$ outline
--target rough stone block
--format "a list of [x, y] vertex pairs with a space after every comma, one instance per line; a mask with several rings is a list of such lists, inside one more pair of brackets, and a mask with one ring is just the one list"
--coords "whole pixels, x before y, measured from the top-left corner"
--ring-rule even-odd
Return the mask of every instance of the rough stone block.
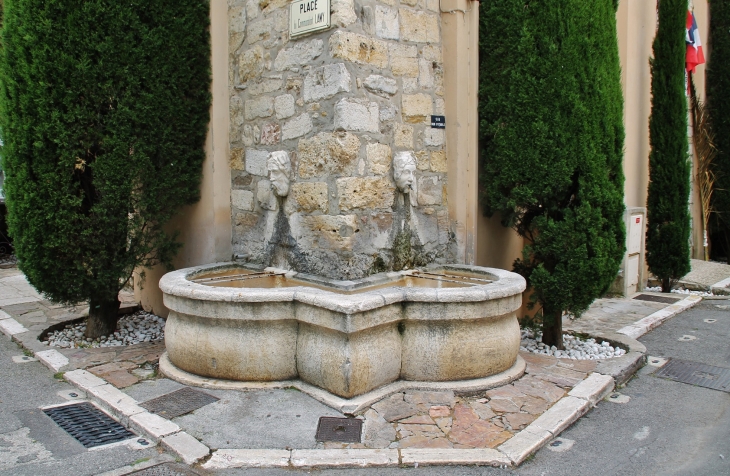
[[413, 127], [405, 124], [396, 123], [394, 129], [394, 143], [395, 147], [404, 148], [409, 149], [413, 147]]
[[254, 206], [254, 199], [253, 192], [245, 190], [231, 190], [231, 201], [233, 206], [241, 210], [252, 211]]
[[419, 84], [421, 88], [428, 89], [433, 88], [434, 84], [433, 66], [433, 62], [422, 58], [418, 62], [419, 76]]
[[331, 5], [331, 24], [343, 27], [354, 23], [357, 19], [354, 9], [354, 0], [332, 0]]
[[420, 91], [418, 84], [418, 78], [414, 77], [403, 77], [402, 82], [402, 89], [404, 94], [412, 94], [416, 93]]
[[250, 149], [246, 149], [245, 156], [245, 170], [251, 174], [265, 177], [268, 176], [267, 165], [267, 161], [269, 156], [269, 152], [264, 150]]
[[419, 75], [419, 64], [417, 58], [409, 58], [400, 57], [391, 59], [391, 69], [394, 75], [399, 76], [403, 76], [417, 78]]
[[340, 209], [344, 211], [356, 209], [387, 209], [393, 206], [395, 194], [395, 187], [390, 179], [384, 177], [380, 178], [366, 177], [362, 178], [358, 177], [344, 178], [337, 180], [337, 188], [338, 192]]
[[295, 101], [293, 96], [289, 94], [286, 94], [278, 96], [274, 99], [274, 107], [276, 112], [276, 116], [278, 119], [282, 119], [290, 117], [295, 114]]
[[247, 22], [245, 7], [242, 5], [237, 6], [230, 6], [228, 13], [228, 17], [229, 33], [241, 33], [245, 31]]
[[367, 132], [379, 132], [379, 108], [377, 103], [359, 99], [346, 98], [339, 101], [335, 106], [335, 112], [334, 125], [336, 129], [342, 129], [350, 131]]
[[404, 44], [398, 43], [393, 43], [389, 45], [389, 56], [391, 61], [395, 59], [402, 58], [417, 58], [418, 54], [417, 46], [413, 45]]
[[442, 62], [442, 50], [440, 46], [436, 45], [424, 45], [421, 50], [421, 57], [426, 60], [435, 62], [440, 63]]
[[265, 39], [269, 38], [274, 30], [274, 17], [269, 17], [253, 22], [248, 25], [247, 34], [247, 41], [249, 45]]
[[424, 145], [433, 147], [442, 146], [444, 143], [445, 137], [444, 130], [442, 129], [427, 128], [424, 132]]
[[261, 132], [260, 143], [264, 145], [271, 145], [275, 144], [279, 142], [281, 138], [281, 129], [279, 123], [267, 123], [262, 126]]
[[420, 93], [422, 94], [404, 95], [402, 97], [402, 113], [406, 122], [413, 123], [421, 123], [427, 121], [433, 113], [433, 102], [431, 96]]
[[400, 24], [400, 34], [401, 40], [426, 43], [440, 43], [440, 27], [437, 15], [407, 8], [399, 8]]
[[442, 151], [432, 151], [430, 159], [430, 167], [433, 172], [439, 172], [444, 173], [448, 172], [448, 166], [445, 151], [441, 150]]
[[398, 15], [398, 11], [395, 9], [385, 7], [377, 4], [374, 11], [374, 34], [380, 38], [398, 40], [400, 36], [400, 31]]
[[377, 175], [386, 175], [390, 170], [392, 159], [392, 154], [391, 149], [388, 145], [377, 143], [373, 143], [366, 146], [366, 152], [368, 163], [370, 173]]
[[337, 251], [352, 251], [354, 236], [357, 229], [357, 215], [319, 215], [307, 216], [294, 213], [290, 220], [292, 233], [299, 244], [307, 249], [323, 249]]
[[369, 91], [375, 94], [385, 97], [390, 97], [397, 93], [398, 89], [396, 80], [378, 75], [369, 75], [363, 82], [364, 87]]
[[371, 38], [367, 36], [339, 30], [330, 36], [329, 43], [331, 54], [333, 58], [339, 58], [349, 61], [361, 64], [369, 64], [381, 68], [386, 68], [388, 64], [388, 51], [387, 44], [383, 41]]
[[274, 62], [274, 68], [278, 71], [284, 70], [309, 63], [323, 53], [324, 42], [318, 38], [312, 40], [295, 43], [292, 47], [280, 50]]
[[287, 213], [290, 213], [299, 211], [307, 213], [318, 211], [326, 213], [328, 208], [328, 187], [326, 182], [300, 182], [291, 184], [291, 189], [287, 199], [286, 205]]
[[396, 106], [392, 104], [387, 104], [380, 107], [380, 121], [382, 122], [393, 121], [398, 113]]
[[298, 146], [298, 173], [300, 177], [305, 178], [319, 177], [327, 175], [351, 175], [356, 167], [360, 146], [360, 140], [356, 135], [346, 132], [337, 132], [333, 133], [323, 132], [308, 139], [300, 140]]
[[262, 78], [257, 81], [253, 82], [249, 82], [247, 89], [248, 95], [255, 96], [271, 93], [277, 91], [283, 87], [283, 80], [279, 78]]
[[289, 0], [259, 0], [259, 5], [262, 13], [267, 14], [273, 11], [281, 8], [289, 4]]
[[307, 134], [312, 130], [313, 126], [311, 118], [306, 112], [285, 123], [282, 128], [282, 140], [286, 140], [300, 137]]
[[245, 120], [251, 120], [259, 117], [263, 118], [271, 116], [274, 111], [273, 100], [269, 97], [262, 97], [251, 99], [245, 101]]
[[351, 77], [344, 63], [338, 63], [336, 64], [326, 65], [315, 69], [305, 77], [303, 87], [303, 98], [305, 102], [310, 102], [330, 98], [341, 92], [350, 92]]
[[443, 191], [442, 183], [440, 178], [435, 176], [430, 176], [428, 177], [421, 177], [418, 181], [418, 201], [419, 205], [439, 205], [442, 203]]
[[415, 152], [416, 161], [417, 169], [421, 171], [426, 171], [430, 169], [429, 160], [429, 152], [425, 150], [420, 150]]
[[229, 161], [231, 169], [236, 170], [245, 170], [244, 155], [244, 148], [232, 148], [230, 151], [230, 161]]
[[264, 54], [262, 46], [255, 46], [257, 47], [247, 49], [239, 56], [238, 63], [238, 79], [240, 83], [244, 83], [250, 80], [257, 78], [263, 72], [264, 64], [263, 58]]

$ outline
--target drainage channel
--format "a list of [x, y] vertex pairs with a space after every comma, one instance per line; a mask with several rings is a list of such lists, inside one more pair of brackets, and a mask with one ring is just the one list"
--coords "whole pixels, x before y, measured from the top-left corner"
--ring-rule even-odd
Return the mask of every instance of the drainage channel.
[[80, 403], [44, 409], [43, 412], [68, 433], [82, 444], [85, 448], [91, 448], [125, 440], [136, 436], [124, 427], [88, 402]]
[[154, 413], [167, 419], [171, 419], [189, 413], [219, 400], [216, 396], [187, 387], [178, 390], [147, 401], [139, 405], [152, 413]]

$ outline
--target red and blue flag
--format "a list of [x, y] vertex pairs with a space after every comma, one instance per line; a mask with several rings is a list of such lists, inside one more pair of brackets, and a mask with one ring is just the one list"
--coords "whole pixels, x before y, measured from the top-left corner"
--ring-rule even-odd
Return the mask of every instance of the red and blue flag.
[[692, 11], [688, 11], [686, 23], [686, 43], [687, 47], [686, 52], [686, 70], [689, 72], [694, 72], [697, 65], [706, 63], [705, 62], [702, 46], [696, 20]]

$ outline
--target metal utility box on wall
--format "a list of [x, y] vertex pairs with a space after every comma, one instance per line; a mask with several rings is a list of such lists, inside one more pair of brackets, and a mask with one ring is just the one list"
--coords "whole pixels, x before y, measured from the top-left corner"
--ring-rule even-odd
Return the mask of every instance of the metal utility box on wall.
[[629, 296], [637, 292], [643, 291], [645, 284], [645, 233], [646, 209], [641, 207], [626, 208], [624, 216], [626, 231], [626, 250], [618, 276], [612, 287], [611, 292], [625, 296]]

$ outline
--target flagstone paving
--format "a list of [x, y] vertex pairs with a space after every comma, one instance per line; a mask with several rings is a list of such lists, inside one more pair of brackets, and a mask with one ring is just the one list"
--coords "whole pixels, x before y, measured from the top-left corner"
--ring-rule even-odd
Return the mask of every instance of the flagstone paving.
[[342, 443], [330, 442], [320, 443], [320, 447], [327, 449], [352, 448], [495, 448], [523, 429], [549, 408], [589, 374], [595, 370], [596, 361], [579, 361], [521, 352], [520, 354], [527, 364], [525, 375], [513, 383], [471, 396], [458, 396], [451, 392], [408, 391], [394, 394], [374, 404], [360, 416], [364, 419], [362, 443]]

